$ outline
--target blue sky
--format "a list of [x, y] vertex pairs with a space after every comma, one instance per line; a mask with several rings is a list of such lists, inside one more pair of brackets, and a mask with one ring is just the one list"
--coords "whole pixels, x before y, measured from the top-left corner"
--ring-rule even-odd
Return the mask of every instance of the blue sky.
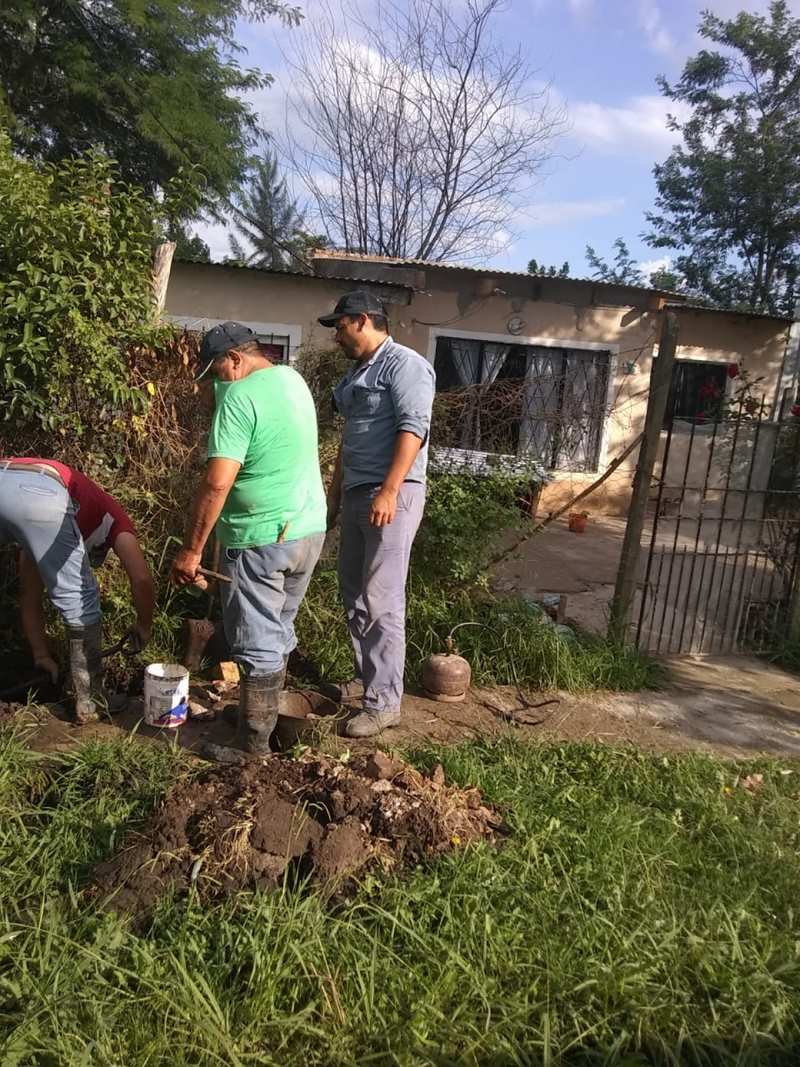
[[[589, 273], [583, 252], [587, 243], [607, 255], [616, 236], [624, 236], [635, 256], [651, 267], [663, 254], [648, 247], [640, 236], [646, 227], [644, 212], [652, 207], [655, 192], [652, 165], [665, 159], [676, 136], [666, 129], [666, 114], [672, 105], [659, 94], [655, 78], [662, 73], [669, 81], [679, 78], [685, 60], [703, 46], [696, 30], [704, 7], [725, 18], [741, 10], [765, 11], [767, 1], [715, 0], [704, 4], [693, 0], [510, 0], [495, 22], [493, 32], [499, 42], [512, 46], [521, 42], [538, 77], [550, 83], [554, 99], [565, 104], [570, 129], [560, 140], [546, 176], [525, 198], [529, 201], [516, 219], [513, 244], [492, 260], [494, 266], [524, 270], [530, 257], [549, 264], [569, 261], [573, 276]], [[244, 64], [261, 67], [277, 76], [274, 88], [258, 94], [255, 102], [268, 129], [282, 127], [284, 110], [285, 51], [293, 31], [273, 22], [257, 26], [242, 24], [238, 37], [247, 50]], [[227, 253], [227, 241], [222, 226], [201, 228], [216, 257]], [[314, 18], [313, 6], [299, 1], [309, 20]], [[793, 0], [791, 7], [800, 15], [800, 0]]]

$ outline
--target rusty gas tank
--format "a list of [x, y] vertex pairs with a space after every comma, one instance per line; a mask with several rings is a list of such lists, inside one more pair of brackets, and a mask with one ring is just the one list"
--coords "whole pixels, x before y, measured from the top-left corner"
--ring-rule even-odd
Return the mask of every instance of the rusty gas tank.
[[444, 653], [433, 654], [424, 661], [422, 672], [422, 682], [427, 695], [440, 702], [462, 702], [471, 683], [471, 667], [467, 660], [458, 654], [450, 636], [445, 641], [446, 648]]

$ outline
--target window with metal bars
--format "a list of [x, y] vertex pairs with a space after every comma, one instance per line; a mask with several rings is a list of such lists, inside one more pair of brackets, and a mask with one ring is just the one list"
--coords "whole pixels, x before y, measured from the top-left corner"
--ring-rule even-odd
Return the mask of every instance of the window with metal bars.
[[444, 432], [439, 434], [441, 444], [462, 449], [529, 455], [549, 470], [592, 471], [598, 467], [606, 407], [610, 360], [610, 352], [542, 346], [530, 346], [451, 337], [438, 337], [435, 364]]
[[724, 401], [728, 374], [728, 364], [698, 361], [676, 360], [673, 367], [670, 389], [664, 416], [664, 428], [669, 427], [674, 420], [691, 421], [701, 424], [718, 418]]

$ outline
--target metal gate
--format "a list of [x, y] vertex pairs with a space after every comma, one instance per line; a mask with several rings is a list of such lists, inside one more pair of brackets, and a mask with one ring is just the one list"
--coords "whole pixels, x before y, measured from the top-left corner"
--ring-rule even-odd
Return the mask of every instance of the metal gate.
[[633, 616], [638, 647], [656, 654], [762, 652], [776, 649], [786, 636], [798, 581], [800, 537], [800, 418], [777, 423], [764, 417], [763, 406], [759, 408], [742, 403], [730, 417], [707, 420], [702, 414], [690, 419], [672, 419], [662, 435], [643, 540], [646, 549]]

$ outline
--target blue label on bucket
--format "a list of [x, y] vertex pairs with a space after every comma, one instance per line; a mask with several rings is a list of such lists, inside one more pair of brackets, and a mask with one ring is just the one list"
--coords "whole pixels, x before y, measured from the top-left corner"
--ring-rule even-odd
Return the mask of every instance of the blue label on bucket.
[[188, 700], [182, 699], [179, 703], [168, 709], [154, 720], [153, 725], [164, 727], [176, 727], [185, 723], [188, 715]]

